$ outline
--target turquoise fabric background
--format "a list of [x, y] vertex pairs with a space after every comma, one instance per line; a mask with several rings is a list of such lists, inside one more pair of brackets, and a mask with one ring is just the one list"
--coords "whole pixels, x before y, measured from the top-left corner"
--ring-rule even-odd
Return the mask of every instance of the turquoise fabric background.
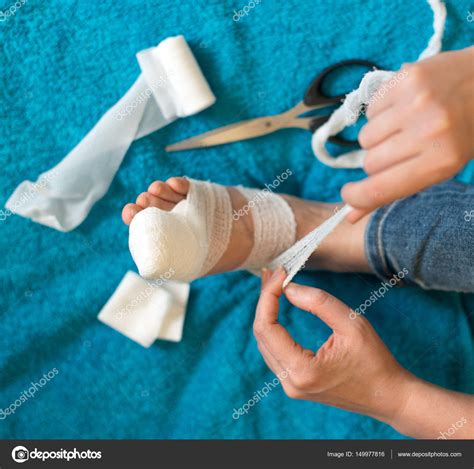
[[[241, 406], [274, 377], [261, 359], [251, 330], [260, 281], [248, 273], [230, 273], [196, 281], [192, 287], [182, 343], [158, 342], [146, 350], [97, 321], [96, 316], [128, 269], [135, 269], [127, 247], [127, 229], [120, 219], [121, 208], [155, 180], [181, 174], [222, 183], [262, 187], [288, 168], [294, 173], [278, 190], [312, 199], [337, 201], [342, 183], [364, 176], [360, 170], [334, 170], [320, 164], [311, 153], [309, 133], [292, 129], [252, 141], [198, 151], [166, 155], [164, 145], [240, 119], [280, 112], [299, 102], [309, 81], [323, 68], [339, 60], [357, 57], [373, 60], [388, 69], [397, 69], [403, 62], [416, 60], [432, 33], [432, 12], [424, 1], [264, 0], [236, 23], [231, 17], [249, 3], [245, 0], [81, 1], [28, 1], [0, 25], [0, 162], [0, 198], [3, 204], [22, 179], [36, 180], [37, 175], [61, 160], [107, 110], [124, 94], [140, 72], [134, 53], [173, 35], [184, 34], [216, 95], [218, 103], [198, 115], [177, 122], [133, 144], [106, 197], [96, 204], [87, 221], [71, 233], [61, 233], [13, 215], [0, 222], [0, 409], [5, 409], [45, 373], [56, 367], [59, 374], [0, 423], [0, 438], [395, 438], [401, 436], [387, 426], [369, 418], [314, 403], [289, 400], [279, 386], [236, 422], [232, 417], [233, 409]], [[468, 316], [474, 312], [460, 295], [408, 288], [393, 290], [369, 308], [366, 315], [399, 361], [418, 376], [453, 389], [473, 393], [473, 342]], [[299, 275], [299, 281], [325, 288], [355, 308], [380, 284], [375, 277], [363, 275], [316, 273]], [[329, 329], [318, 320], [283, 303], [281, 321], [304, 346], [316, 348], [329, 336]], [[467, 21], [469, 2], [449, 0], [444, 49], [463, 48], [473, 43], [474, 24]], [[0, 0], [0, 11], [8, 8], [15, 2]], [[460, 177], [472, 182], [472, 167]]]

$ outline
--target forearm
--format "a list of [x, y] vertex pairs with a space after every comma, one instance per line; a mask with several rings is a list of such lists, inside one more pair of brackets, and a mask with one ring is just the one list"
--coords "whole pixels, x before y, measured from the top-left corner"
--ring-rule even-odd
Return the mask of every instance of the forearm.
[[444, 389], [440, 387], [417, 378], [412, 375], [408, 375], [400, 386], [398, 399], [403, 403], [398, 413], [386, 422], [403, 434], [414, 438], [425, 439], [474, 439], [474, 396]]

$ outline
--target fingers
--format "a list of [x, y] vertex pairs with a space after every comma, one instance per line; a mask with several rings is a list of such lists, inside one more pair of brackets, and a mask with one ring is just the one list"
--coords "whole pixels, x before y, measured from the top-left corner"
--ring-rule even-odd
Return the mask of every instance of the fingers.
[[400, 109], [396, 106], [391, 106], [373, 117], [369, 121], [362, 129], [359, 134], [358, 140], [362, 147], [367, 150], [382, 142], [392, 135], [400, 131], [403, 123], [401, 121]]
[[282, 287], [283, 281], [286, 275], [283, 269], [280, 267], [273, 273], [268, 270], [263, 271], [262, 276], [262, 288], [259, 301], [257, 306], [256, 319], [265, 320], [266, 323], [271, 324], [277, 324], [278, 322], [279, 299], [282, 293]]
[[433, 141], [441, 139], [447, 125], [443, 118], [430, 108], [426, 109], [416, 103], [420, 98], [422, 102], [427, 99], [421, 94], [409, 102], [395, 106], [371, 119], [359, 134], [359, 140], [362, 146], [368, 150], [364, 163], [364, 168], [368, 174], [373, 174], [429, 150]]
[[395, 100], [393, 95], [394, 93], [393, 89], [387, 89], [382, 85], [374, 94], [370, 102], [366, 112], [367, 119], [371, 119], [375, 116], [383, 112], [391, 107]]
[[262, 341], [258, 342], [257, 343], [258, 349], [264, 360], [267, 366], [277, 375], [281, 373], [284, 369], [281, 365], [271, 354], [268, 349]]
[[332, 329], [336, 332], [345, 333], [351, 326], [351, 322], [350, 317], [351, 309], [346, 305], [335, 297], [324, 291], [316, 288], [290, 283], [284, 292], [288, 300], [295, 306], [311, 313], [318, 317]]
[[282, 285], [286, 275], [285, 271], [281, 267], [264, 283], [257, 307], [254, 325], [254, 333], [258, 343], [263, 345], [262, 352], [265, 351], [267, 360], [274, 371], [278, 366], [282, 369], [298, 369], [304, 367], [308, 359], [308, 354], [315, 356], [312, 352], [304, 349], [294, 341], [285, 328], [278, 323], [279, 298], [282, 293]]
[[455, 173], [451, 168], [446, 167], [444, 161], [433, 162], [432, 152], [428, 152], [418, 157], [409, 159], [358, 182], [346, 184], [342, 189], [341, 194], [344, 201], [355, 208], [370, 211], [404, 197], [409, 196], [432, 185], [447, 179]]
[[400, 132], [369, 150], [366, 155], [364, 162], [364, 168], [367, 174], [372, 175], [408, 159], [418, 156], [420, 151], [419, 146], [419, 142], [407, 132]]
[[377, 115], [383, 112], [398, 102], [399, 102], [401, 97], [406, 95], [406, 87], [404, 78], [407, 76], [406, 65], [398, 73], [389, 80], [383, 82], [377, 91], [373, 95], [370, 100], [369, 106], [366, 113], [368, 119], [372, 119]]

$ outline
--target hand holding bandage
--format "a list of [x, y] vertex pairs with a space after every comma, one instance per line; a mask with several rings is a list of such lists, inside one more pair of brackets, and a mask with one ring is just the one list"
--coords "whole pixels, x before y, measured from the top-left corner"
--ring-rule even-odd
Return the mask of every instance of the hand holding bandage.
[[[401, 433], [416, 438], [440, 438], [440, 428], [447, 428], [452, 424], [452, 415], [462, 415], [469, 424], [457, 430], [456, 438], [474, 438], [474, 396], [444, 389], [418, 378], [400, 366], [367, 320], [359, 315], [354, 318], [352, 310], [338, 299], [321, 290], [292, 283], [282, 292], [282, 287], [285, 276], [284, 270], [279, 269], [273, 273], [265, 270], [262, 274], [262, 290], [255, 317], [254, 330], [260, 352], [268, 365], [277, 376], [284, 370], [288, 370], [288, 377], [281, 382], [286, 394], [292, 398], [314, 401], [371, 416], [388, 424]], [[310, 312], [319, 318], [334, 331], [316, 353], [301, 347], [278, 322], [279, 298], [283, 293], [294, 306]]]
[[[399, 393], [407, 374], [396, 361], [367, 320], [360, 316], [355, 319], [351, 317], [352, 310], [338, 299], [321, 290], [292, 283], [282, 292], [282, 286], [286, 273], [278, 268], [274, 273], [267, 271], [262, 272], [262, 289], [254, 323], [254, 331], [260, 351], [265, 361], [275, 374], [289, 368], [289, 376], [281, 383], [288, 397], [314, 401], [369, 415], [388, 422], [398, 413], [403, 403]], [[297, 344], [278, 321], [279, 297], [283, 294], [295, 306], [311, 313], [318, 317], [332, 329], [333, 333], [316, 353]]]
[[474, 46], [460, 51], [447, 52], [414, 64], [405, 65], [402, 69], [402, 78], [380, 95], [375, 94], [367, 111], [368, 124], [359, 133], [360, 144], [367, 151], [363, 167], [370, 177], [360, 182], [346, 184], [342, 191], [343, 199], [357, 210], [347, 217], [349, 221], [355, 221], [365, 214], [380, 206], [390, 203], [397, 199], [409, 196], [430, 186], [451, 178], [467, 164], [474, 155], [474, 96], [472, 92], [474, 85]]

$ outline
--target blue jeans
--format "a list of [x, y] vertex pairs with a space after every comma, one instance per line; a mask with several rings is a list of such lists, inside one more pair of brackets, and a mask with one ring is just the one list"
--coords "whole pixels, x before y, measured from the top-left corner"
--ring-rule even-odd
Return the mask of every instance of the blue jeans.
[[453, 181], [449, 181], [377, 210], [370, 218], [365, 235], [365, 249], [369, 264], [373, 272], [384, 281], [394, 280], [398, 283], [415, 284], [423, 288], [474, 293], [474, 186]]

